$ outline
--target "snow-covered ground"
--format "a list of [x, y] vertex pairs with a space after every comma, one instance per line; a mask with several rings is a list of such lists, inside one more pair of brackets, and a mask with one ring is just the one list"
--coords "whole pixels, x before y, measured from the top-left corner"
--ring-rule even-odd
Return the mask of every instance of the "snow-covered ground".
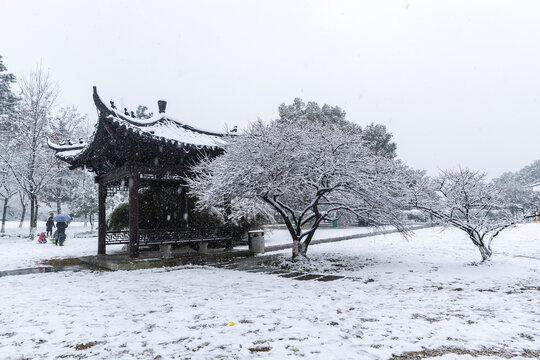
[[[2, 254], [0, 261], [0, 271], [24, 268], [29, 268], [39, 266], [41, 261], [46, 259], [68, 257], [93, 255], [97, 254], [97, 237], [79, 238], [75, 238], [75, 234], [90, 232], [90, 225], [86, 226], [81, 222], [72, 222], [66, 230], [66, 239], [65, 246], [55, 246], [49, 239], [47, 244], [38, 244], [37, 237], [32, 241], [28, 239], [29, 230], [29, 224], [25, 223], [22, 228], [18, 228], [19, 222], [6, 222], [6, 236], [0, 236], [0, 247]], [[121, 250], [122, 245], [107, 246], [107, 251], [110, 253]], [[45, 231], [45, 221], [38, 222], [38, 231], [36, 235]]]
[[[37, 243], [37, 237], [31, 242], [27, 236], [29, 231], [29, 226], [26, 222], [21, 229], [18, 222], [6, 222], [6, 236], [0, 236], [0, 247], [5, 255], [0, 260], [0, 271], [35, 267], [40, 265], [41, 261], [46, 259], [67, 257], [95, 255], [97, 251], [97, 224], [94, 230], [94, 237], [74, 237], [84, 233], [90, 232], [90, 225], [84, 226], [83, 222], [72, 222], [66, 230], [67, 239], [63, 247], [56, 246], [49, 241], [45, 245]], [[368, 227], [342, 227], [338, 228], [320, 228], [313, 239], [322, 239], [332, 237], [372, 232], [380, 229]], [[284, 229], [270, 229], [265, 231], [265, 242], [266, 246], [291, 243], [289, 232]], [[109, 254], [121, 251], [123, 245], [109, 245], [106, 250]], [[38, 222], [38, 234], [45, 230], [45, 222]], [[248, 246], [238, 246], [239, 250]]]
[[[361, 359], [398, 359], [527, 359], [540, 357], [540, 224], [528, 224], [503, 232], [493, 245], [495, 255], [491, 265], [475, 266], [481, 255], [460, 231], [427, 229], [418, 231], [408, 241], [394, 234], [313, 246], [308, 250], [311, 260], [293, 264], [287, 260], [291, 251], [284, 251], [274, 266], [315, 272], [345, 275], [349, 278], [329, 282], [301, 281], [263, 273], [253, 273], [209, 267], [187, 266], [124, 272], [64, 272], [0, 277], [0, 359], [38, 358], [147, 359], [248, 359], [252, 358]], [[0, 238], [0, 248], [12, 264], [24, 263], [29, 255], [38, 260], [33, 254], [51, 250], [53, 256], [95, 253], [96, 239], [70, 239], [62, 249], [19, 239]], [[332, 236], [343, 236], [338, 228]], [[32, 247], [34, 251], [16, 249]], [[8, 268], [1, 259], [1, 268]]]

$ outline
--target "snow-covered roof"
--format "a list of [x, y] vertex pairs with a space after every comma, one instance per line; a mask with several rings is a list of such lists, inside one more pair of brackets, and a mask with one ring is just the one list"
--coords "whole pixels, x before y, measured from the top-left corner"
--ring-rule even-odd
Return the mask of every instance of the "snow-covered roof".
[[80, 153], [82, 152], [82, 149], [77, 149], [75, 150], [70, 150], [62, 151], [57, 154], [63, 158], [61, 159], [68, 160], [75, 157]]
[[154, 138], [159, 141], [174, 142], [181, 146], [190, 145], [198, 147], [206, 147], [215, 148], [224, 146], [226, 143], [223, 139], [223, 134], [214, 133], [197, 129], [182, 123], [164, 114], [159, 115], [146, 120], [132, 118], [124, 115], [120, 117], [116, 114], [111, 114], [106, 117], [119, 126], [131, 129], [140, 134], [144, 134]]
[[159, 113], [148, 119], [140, 119], [122, 113], [116, 109], [106, 105], [100, 98], [95, 87], [93, 95], [96, 106], [101, 113], [105, 113], [105, 117], [117, 125], [123, 127], [131, 129], [138, 133], [142, 133], [159, 141], [169, 142], [173, 142], [181, 146], [186, 146], [193, 145], [197, 147], [205, 147], [214, 148], [223, 146], [227, 143], [223, 140], [224, 133], [215, 132], [196, 128], [167, 115], [165, 112], [166, 108], [166, 101], [160, 101], [162, 107]]
[[[159, 101], [159, 113], [148, 119], [139, 119], [122, 112], [115, 108], [113, 102], [110, 107], [100, 99], [95, 86], [93, 92], [93, 98], [99, 114], [99, 120], [94, 133], [88, 143], [81, 142], [77, 144], [56, 144], [48, 139], [48, 146], [56, 151], [56, 156], [60, 159], [68, 162], [76, 166], [80, 166], [90, 160], [95, 162], [96, 158], [103, 158], [102, 149], [104, 143], [101, 139], [111, 137], [113, 133], [128, 134], [128, 138], [133, 139], [130, 143], [141, 141], [148, 143], [168, 145], [188, 154], [192, 149], [199, 150], [218, 151], [226, 145], [225, 137], [226, 133], [214, 132], [197, 128], [171, 117], [165, 113], [166, 107], [166, 101]], [[129, 151], [125, 142], [117, 143], [112, 140], [114, 150]], [[130, 153], [126, 153], [125, 158], [130, 157]]]

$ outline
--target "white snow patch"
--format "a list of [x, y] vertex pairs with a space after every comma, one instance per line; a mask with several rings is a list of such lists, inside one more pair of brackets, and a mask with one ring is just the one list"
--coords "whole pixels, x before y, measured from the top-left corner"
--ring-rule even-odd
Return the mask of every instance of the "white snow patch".
[[[0, 277], [0, 351], [2, 359], [81, 357], [97, 359], [238, 359], [257, 358], [280, 359], [389, 359], [393, 354], [445, 347], [473, 350], [504, 350], [518, 355], [525, 350], [538, 352], [540, 307], [539, 293], [540, 265], [540, 224], [527, 224], [503, 233], [493, 242], [494, 257], [491, 265], [474, 266], [469, 263], [480, 260], [480, 255], [463, 233], [453, 230], [442, 232], [437, 229], [419, 230], [408, 241], [396, 234], [312, 246], [308, 252], [311, 259], [292, 266], [319, 272], [340, 274], [351, 277], [331, 282], [299, 281], [266, 274], [193, 266], [123, 272], [68, 272]], [[24, 242], [14, 245], [2, 237], [0, 245], [2, 253], [24, 262], [29, 253], [16, 250], [25, 246]], [[437, 359], [473, 359], [470, 355], [447, 353]], [[66, 251], [80, 239], [68, 238]], [[35, 252], [48, 248], [35, 242]], [[475, 359], [494, 359], [499, 357], [486, 355]], [[285, 263], [289, 253], [285, 251], [281, 262]], [[86, 248], [81, 245], [80, 252], [85, 254]], [[513, 359], [526, 359], [520, 355]]]
[[[6, 236], [0, 236], [0, 248], [3, 255], [0, 259], [0, 271], [34, 267], [39, 266], [42, 261], [47, 259], [97, 255], [97, 237], [83, 238], [74, 238], [75, 233], [89, 232], [90, 226], [84, 228], [83, 223], [75, 222], [71, 222], [66, 230], [66, 240], [63, 247], [54, 245], [49, 237], [46, 244], [39, 244], [37, 238], [41, 232], [45, 232], [46, 228], [44, 221], [38, 222], [36, 237], [32, 240], [29, 239], [29, 225], [27, 221], [22, 228], [18, 228], [18, 222], [12, 221], [6, 223]], [[115, 245], [106, 247], [109, 253], [120, 251], [122, 245]]]

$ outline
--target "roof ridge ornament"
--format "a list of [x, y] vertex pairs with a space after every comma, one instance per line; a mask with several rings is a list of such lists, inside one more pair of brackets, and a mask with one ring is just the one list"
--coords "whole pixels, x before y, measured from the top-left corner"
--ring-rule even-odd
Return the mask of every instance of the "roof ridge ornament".
[[162, 113], [164, 114], [166, 111], [167, 101], [163, 100], [158, 100], [158, 107], [160, 115]]

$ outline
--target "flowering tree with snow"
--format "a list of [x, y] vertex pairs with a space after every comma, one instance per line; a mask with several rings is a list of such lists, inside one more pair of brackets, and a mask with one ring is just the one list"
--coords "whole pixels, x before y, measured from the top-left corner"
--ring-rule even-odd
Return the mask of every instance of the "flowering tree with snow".
[[501, 189], [492, 182], [487, 182], [485, 173], [461, 168], [456, 171], [442, 171], [438, 177], [432, 179], [427, 177], [418, 177], [411, 188], [413, 205], [429, 214], [438, 223], [445, 226], [451, 226], [466, 232], [473, 243], [479, 250], [483, 261], [489, 260], [492, 255], [491, 243], [500, 232], [514, 225], [519, 220], [508, 208], [502, 198]]
[[338, 213], [347, 213], [359, 218], [367, 218], [381, 224], [392, 224], [403, 230], [398, 203], [401, 198], [401, 188], [400, 165], [393, 160], [374, 154], [360, 134], [336, 125], [310, 121], [279, 122], [275, 121], [267, 125], [259, 120], [242, 135], [231, 137], [223, 155], [214, 159], [205, 159], [193, 168], [195, 176], [187, 180], [192, 195], [198, 197], [197, 208], [202, 209], [214, 208], [229, 214], [229, 220], [237, 220], [243, 217], [252, 217], [258, 214], [265, 214], [269, 217], [276, 211], [285, 222], [293, 243], [292, 256], [305, 255], [316, 230], [322, 221], [334, 219]]

